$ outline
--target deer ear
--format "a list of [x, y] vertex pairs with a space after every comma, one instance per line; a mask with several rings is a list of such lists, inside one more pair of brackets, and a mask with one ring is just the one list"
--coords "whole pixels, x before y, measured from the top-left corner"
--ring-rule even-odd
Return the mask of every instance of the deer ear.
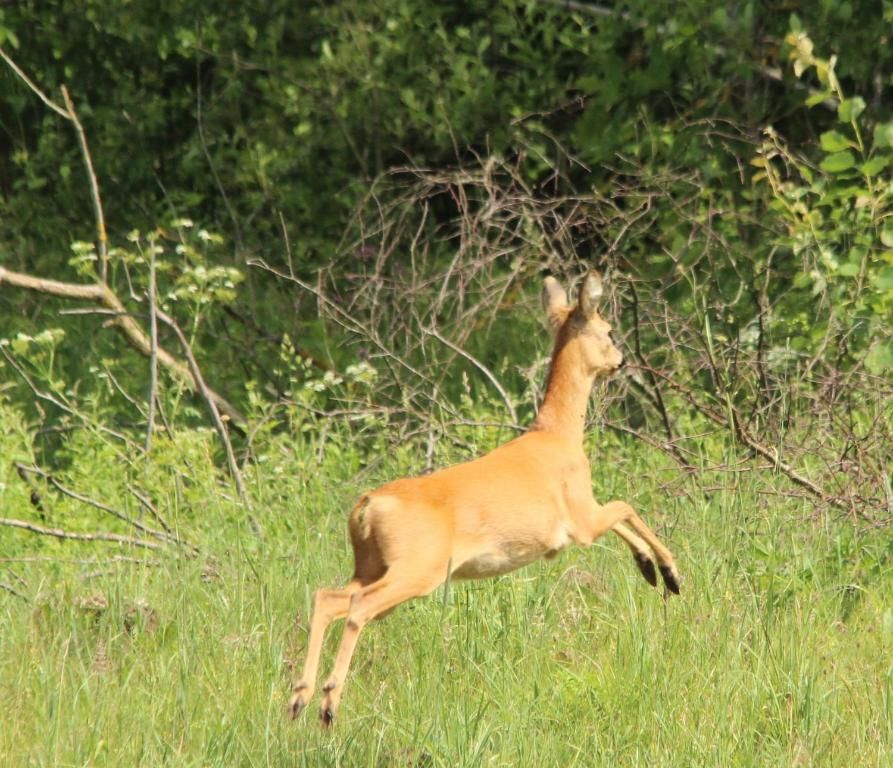
[[568, 303], [567, 294], [560, 284], [554, 277], [550, 276], [545, 278], [542, 298], [544, 307], [547, 313], [550, 323], [554, 326], [558, 326], [564, 319], [565, 314], [568, 308]]
[[594, 314], [597, 310], [598, 304], [604, 292], [603, 280], [600, 274], [595, 271], [590, 271], [584, 278], [581, 284], [579, 294], [579, 304], [585, 314], [588, 315]]

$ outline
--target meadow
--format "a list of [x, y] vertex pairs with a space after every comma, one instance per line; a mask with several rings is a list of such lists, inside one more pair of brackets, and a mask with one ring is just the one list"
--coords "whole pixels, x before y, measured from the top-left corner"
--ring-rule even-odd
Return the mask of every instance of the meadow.
[[[887, 766], [893, 756], [893, 573], [889, 535], [860, 529], [844, 516], [820, 514], [770, 472], [741, 472], [709, 488], [704, 475], [682, 480], [663, 455], [600, 431], [588, 436], [597, 499], [628, 498], [674, 550], [683, 578], [681, 596], [667, 599], [642, 579], [622, 542], [613, 536], [494, 580], [455, 583], [370, 625], [362, 636], [337, 723], [327, 732], [316, 721], [317, 698], [296, 723], [285, 718], [293, 666], [302, 660], [313, 589], [338, 584], [350, 576], [351, 560], [344, 519], [360, 489], [420, 468], [419, 457], [400, 449], [370, 463], [347, 443], [283, 442], [277, 458], [259, 462], [246, 482], [264, 531], [259, 540], [214, 470], [194, 474], [190, 488], [172, 487], [165, 507], [173, 528], [189, 533], [199, 555], [152, 557], [153, 566], [112, 561], [113, 555], [146, 556], [111, 545], [52, 542], [2, 563], [17, 580], [3, 579], [19, 593], [0, 592], [0, 695], [5, 716], [0, 741], [3, 766], [143, 765], [200, 766], [589, 766], [593, 765], [708, 766]], [[5, 488], [6, 515], [28, 499], [9, 481]], [[109, 465], [75, 468], [111, 488]], [[326, 674], [340, 630], [329, 634], [322, 666]], [[27, 533], [3, 531], [6, 553]], [[466, 458], [446, 450], [439, 464]]]

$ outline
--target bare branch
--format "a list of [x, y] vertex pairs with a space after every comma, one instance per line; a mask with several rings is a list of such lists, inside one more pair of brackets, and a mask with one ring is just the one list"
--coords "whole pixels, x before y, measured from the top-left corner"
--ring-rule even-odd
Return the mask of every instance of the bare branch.
[[[107, 285], [101, 284], [83, 285], [38, 278], [24, 273], [16, 272], [0, 266], [0, 288], [5, 283], [16, 287], [69, 299], [98, 301], [114, 313], [113, 324], [120, 330], [131, 345], [142, 354], [148, 357], [152, 354], [152, 341], [135, 321], [118, 297]], [[159, 346], [156, 353], [158, 361], [175, 377], [192, 390], [198, 386], [188, 367]], [[247, 422], [240, 412], [223, 397], [205, 385], [207, 391], [218, 409], [223, 413], [239, 428], [244, 428]]]
[[76, 112], [67, 89], [63, 84], [61, 88], [64, 101], [68, 112], [69, 118], [75, 126], [89, 181], [96, 223], [98, 246], [100, 261], [100, 276], [103, 283], [107, 283], [109, 254], [108, 249], [108, 239], [102, 202], [100, 195], [99, 188], [85, 132]]
[[0, 46], [0, 56], [7, 64], [26, 85], [33, 92], [37, 95], [44, 104], [64, 118], [70, 120], [71, 116], [66, 110], [48, 97], [18, 66]]
[[158, 531], [101, 502], [86, 496], [66, 487], [50, 474], [38, 467], [25, 465], [19, 462], [15, 462], [15, 466], [20, 475], [24, 473], [32, 474], [42, 478], [48, 482], [57, 490], [64, 495], [77, 501], [88, 505], [100, 510], [125, 523], [153, 537], [162, 541], [194, 548], [182, 541], [176, 536], [168, 532]]
[[256, 533], [260, 533], [260, 528], [257, 522], [250, 513], [251, 507], [250, 501], [244, 487], [242, 478], [228, 434], [211, 392], [207, 387], [197, 362], [194, 356], [189, 343], [176, 321], [160, 309], [156, 309], [157, 316], [173, 330], [179, 341], [184, 354], [187, 360], [194, 380], [200, 393], [205, 401], [214, 424], [225, 450], [229, 469], [241, 501], [249, 512], [249, 516]]
[[14, 588], [13, 586], [6, 582], [0, 580], [0, 589], [1, 589], [9, 593], [26, 601], [30, 602], [29, 598]]
[[0, 286], [5, 282], [16, 287], [56, 296], [63, 298], [93, 301], [96, 300], [105, 303], [105, 293], [103, 287], [97, 284], [89, 285], [74, 284], [36, 277], [23, 273], [15, 272], [4, 267], [0, 266]]
[[78, 117], [67, 89], [63, 84], [61, 88], [65, 109], [60, 106], [46, 95], [23, 71], [1, 47], [0, 56], [24, 83], [51, 109], [74, 125], [87, 172], [96, 221], [98, 246], [101, 266], [101, 280], [107, 282], [108, 254], [108, 240], [102, 203], [97, 180], [84, 129]]
[[[761, 456], [771, 461], [774, 468], [786, 476], [793, 482], [824, 502], [841, 509], [849, 510], [849, 506], [843, 500], [828, 493], [789, 464], [781, 460], [779, 450], [769, 448], [759, 442], [748, 433], [738, 419], [736, 413], [732, 411], [732, 425], [739, 440]], [[707, 407], [696, 398], [690, 389], [655, 369], [651, 369], [652, 373], [664, 380], [669, 386], [683, 394], [688, 402], [702, 414], [718, 425], [729, 427], [729, 415]]]
[[140, 503], [158, 522], [167, 533], [173, 536], [174, 532], [148, 497], [140, 492], [132, 486], [127, 486], [130, 492]]
[[149, 283], [147, 293], [149, 309], [150, 343], [149, 357], [150, 367], [150, 382], [148, 398], [148, 408], [146, 434], [144, 446], [147, 460], [150, 452], [155, 418], [158, 378], [157, 364], [158, 360], [158, 342], [156, 304], [156, 269], [154, 239], [149, 242]]
[[514, 407], [507, 393], [493, 373], [484, 365], [473, 356], [444, 337], [435, 328], [423, 328], [422, 331], [427, 335], [431, 336], [468, 361], [482, 372], [498, 392], [506, 407], [512, 421], [512, 426], [518, 426], [518, 418]]

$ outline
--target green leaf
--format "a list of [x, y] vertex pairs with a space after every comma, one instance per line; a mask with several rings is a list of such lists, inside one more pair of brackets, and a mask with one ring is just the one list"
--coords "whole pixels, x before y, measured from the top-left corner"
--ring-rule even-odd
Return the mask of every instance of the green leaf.
[[893, 225], [888, 225], [883, 228], [880, 234], [880, 239], [883, 244], [888, 247], [893, 248]]
[[812, 107], [822, 103], [833, 96], [833, 93], [829, 90], [823, 90], [815, 93], [809, 96], [804, 102], [807, 107]]
[[15, 49], [19, 49], [20, 45], [18, 37], [15, 34], [13, 30], [4, 26], [0, 26], [0, 45], [5, 45], [7, 41]]
[[893, 156], [885, 155], [877, 155], [859, 166], [860, 172], [867, 176], [874, 176], [887, 167], [893, 159]]
[[854, 277], [858, 275], [860, 268], [858, 263], [846, 262], [837, 267], [837, 273], [842, 276], [849, 277]]
[[832, 130], [821, 134], [820, 140], [822, 149], [826, 152], [832, 153], [841, 151], [850, 148], [850, 141], [842, 134], [836, 131]]
[[892, 607], [885, 610], [882, 616], [882, 633], [885, 639], [888, 640], [893, 637], [893, 607]]
[[864, 101], [861, 97], [857, 96], [852, 98], [843, 100], [838, 107], [838, 117], [841, 122], [849, 123], [857, 118], [864, 110], [866, 105]]
[[875, 127], [874, 136], [874, 147], [893, 147], [893, 121], [881, 124], [879, 124]]
[[853, 167], [856, 161], [854, 155], [849, 151], [842, 151], [829, 155], [820, 165], [821, 169], [829, 173], [837, 173]]
[[879, 374], [884, 372], [893, 368], [893, 341], [887, 340], [879, 343], [871, 349], [865, 359], [866, 368], [873, 374]]
[[880, 270], [875, 280], [876, 287], [882, 291], [887, 291], [893, 288], [893, 267], [887, 266]]

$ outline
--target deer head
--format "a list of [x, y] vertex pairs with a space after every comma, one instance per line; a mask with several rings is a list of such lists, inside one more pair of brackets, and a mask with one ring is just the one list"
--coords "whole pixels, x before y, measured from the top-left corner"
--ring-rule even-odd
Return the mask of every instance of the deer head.
[[598, 314], [598, 304], [604, 292], [603, 280], [598, 272], [590, 271], [580, 282], [576, 306], [569, 306], [567, 294], [556, 279], [550, 276], [544, 280], [544, 303], [550, 323], [557, 333], [555, 351], [555, 358], [561, 357], [585, 376], [594, 378], [613, 374], [623, 363], [622, 353], [615, 345], [611, 336], [611, 326]]

